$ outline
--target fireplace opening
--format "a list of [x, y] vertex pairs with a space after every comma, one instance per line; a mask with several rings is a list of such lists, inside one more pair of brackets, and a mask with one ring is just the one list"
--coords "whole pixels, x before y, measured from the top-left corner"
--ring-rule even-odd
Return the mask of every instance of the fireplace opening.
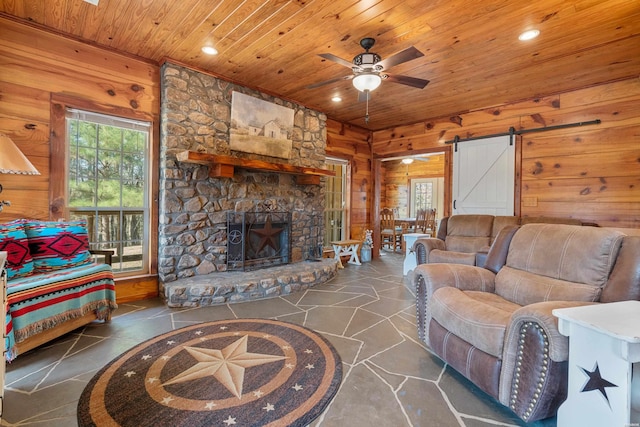
[[291, 258], [291, 214], [287, 212], [227, 212], [227, 271], [244, 271], [270, 267], [289, 263]]

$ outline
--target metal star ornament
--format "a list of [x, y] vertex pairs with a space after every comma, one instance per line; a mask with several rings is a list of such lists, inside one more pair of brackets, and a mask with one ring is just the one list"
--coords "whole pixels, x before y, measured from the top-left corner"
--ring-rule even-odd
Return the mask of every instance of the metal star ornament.
[[258, 246], [258, 250], [256, 252], [258, 253], [267, 246], [270, 246], [273, 250], [278, 251], [280, 246], [277, 238], [284, 229], [283, 228], [273, 227], [270, 214], [265, 221], [264, 228], [260, 229], [251, 229], [251, 232], [261, 236], [261, 240]]

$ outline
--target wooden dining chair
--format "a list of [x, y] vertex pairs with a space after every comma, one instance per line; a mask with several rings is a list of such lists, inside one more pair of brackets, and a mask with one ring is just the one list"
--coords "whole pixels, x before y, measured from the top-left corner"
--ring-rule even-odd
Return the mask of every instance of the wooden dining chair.
[[429, 234], [433, 238], [436, 234], [436, 208], [426, 209], [426, 213], [424, 223], [424, 227], [422, 233]]
[[423, 231], [426, 227], [426, 222], [427, 210], [425, 209], [418, 209], [416, 213], [416, 217], [415, 222], [413, 229], [413, 232], [418, 233], [422, 233]]
[[386, 246], [395, 252], [396, 250], [401, 248], [402, 231], [397, 229], [395, 216], [393, 210], [389, 208], [383, 208], [380, 214], [381, 242], [382, 247]]
[[429, 234], [432, 238], [435, 234], [435, 223], [436, 209], [429, 208], [431, 209], [422, 209], [418, 210], [416, 218], [416, 233]]

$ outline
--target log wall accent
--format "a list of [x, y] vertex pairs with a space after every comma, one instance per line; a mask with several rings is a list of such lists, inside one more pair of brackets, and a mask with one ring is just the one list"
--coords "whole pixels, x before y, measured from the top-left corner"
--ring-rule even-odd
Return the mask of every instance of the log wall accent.
[[[600, 119], [602, 123], [598, 125], [524, 134], [519, 142], [521, 157], [515, 162], [521, 166], [515, 171], [521, 185], [516, 192], [516, 212], [523, 216], [555, 216], [576, 218], [603, 226], [626, 228], [640, 228], [640, 108], [640, 79], [635, 78], [587, 88], [549, 97], [490, 107], [457, 116], [429, 119], [417, 124], [373, 132], [373, 150], [376, 156], [398, 156], [446, 146], [445, 141], [452, 141], [457, 134], [461, 139], [505, 132], [511, 127], [520, 130]], [[450, 175], [445, 175], [445, 185], [450, 185]]]
[[[35, 176], [0, 175], [0, 182], [4, 188], [0, 198], [10, 200], [12, 204], [0, 212], [0, 223], [17, 218], [30, 218], [44, 220], [60, 218], [51, 211], [50, 188], [56, 174], [63, 170], [57, 163], [50, 164], [51, 119], [50, 114], [52, 94], [57, 94], [76, 99], [114, 113], [127, 111], [135, 115], [145, 115], [157, 119], [159, 111], [159, 66], [85, 44], [6, 19], [0, 18], [0, 113], [0, 131], [8, 135], [25, 154], [42, 175]], [[118, 296], [122, 295], [131, 300], [157, 295], [157, 279], [149, 280], [139, 280], [130, 289], [118, 286]]]
[[350, 160], [351, 172], [349, 183], [350, 200], [348, 204], [350, 227], [350, 234], [349, 238], [360, 239], [364, 237], [364, 230], [374, 228], [371, 215], [373, 202], [373, 192], [374, 184], [372, 170], [371, 132], [367, 130], [356, 126], [343, 124], [334, 120], [328, 119], [327, 124], [327, 142], [326, 151], [328, 156]]

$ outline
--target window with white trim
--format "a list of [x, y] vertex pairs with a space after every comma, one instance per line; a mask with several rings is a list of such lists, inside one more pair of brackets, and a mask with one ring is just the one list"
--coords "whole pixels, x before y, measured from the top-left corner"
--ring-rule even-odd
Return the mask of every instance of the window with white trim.
[[114, 254], [112, 267], [115, 273], [140, 274], [149, 272], [149, 224], [150, 218], [149, 195], [149, 147], [151, 123], [68, 108], [66, 113], [68, 166], [67, 185], [69, 214], [71, 218], [83, 218], [87, 220], [91, 249], [113, 250]]

